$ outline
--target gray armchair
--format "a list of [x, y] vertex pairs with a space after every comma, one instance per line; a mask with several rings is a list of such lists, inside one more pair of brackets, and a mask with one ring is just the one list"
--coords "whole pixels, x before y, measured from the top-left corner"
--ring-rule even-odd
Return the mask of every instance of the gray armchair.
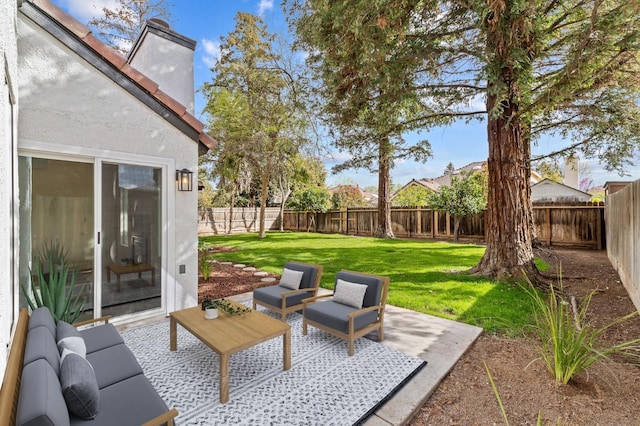
[[[253, 309], [256, 309], [256, 305], [260, 305], [270, 310], [280, 313], [282, 321], [286, 321], [286, 315], [291, 312], [301, 310], [303, 306], [302, 301], [307, 298], [316, 296], [323, 270], [323, 266], [296, 262], [287, 262], [284, 266], [283, 276], [281, 278], [281, 282], [277, 285], [259, 288], [253, 290]], [[296, 272], [300, 273], [294, 279], [299, 279], [299, 288], [294, 285], [289, 285], [283, 281], [286, 275], [295, 275]], [[293, 274], [287, 272], [287, 270], [293, 271]]]
[[[354, 356], [354, 341], [359, 338], [377, 329], [379, 342], [384, 339], [383, 328], [384, 313], [390, 279], [385, 277], [343, 270], [337, 274], [333, 294], [315, 297], [303, 300], [303, 335], [307, 335], [308, 324], [336, 336], [347, 340], [349, 344], [349, 356]], [[332, 296], [332, 300], [321, 300]]]

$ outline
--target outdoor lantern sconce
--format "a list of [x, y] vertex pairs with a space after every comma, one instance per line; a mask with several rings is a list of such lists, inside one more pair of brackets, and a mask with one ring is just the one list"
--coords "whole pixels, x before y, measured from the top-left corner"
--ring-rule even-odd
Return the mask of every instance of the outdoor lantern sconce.
[[185, 168], [181, 170], [176, 170], [176, 179], [179, 191], [192, 191], [192, 178], [193, 172], [189, 171], [189, 170]]

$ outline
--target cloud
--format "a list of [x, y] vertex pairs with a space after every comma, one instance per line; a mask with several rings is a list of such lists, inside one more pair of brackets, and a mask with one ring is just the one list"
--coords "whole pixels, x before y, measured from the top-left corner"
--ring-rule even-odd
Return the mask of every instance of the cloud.
[[273, 0], [260, 0], [258, 7], [258, 12], [259, 16], [263, 16], [265, 12], [273, 9]]
[[102, 17], [103, 13], [102, 12], [103, 8], [115, 8], [120, 2], [113, 0], [95, 0], [91, 1], [83, 0], [59, 0], [57, 3], [64, 9], [68, 10], [69, 14], [70, 14], [80, 21], [85, 23], [95, 17]]
[[205, 64], [210, 68], [214, 67], [221, 56], [220, 43], [215, 41], [204, 38], [202, 40], [202, 44], [204, 51], [202, 59]]

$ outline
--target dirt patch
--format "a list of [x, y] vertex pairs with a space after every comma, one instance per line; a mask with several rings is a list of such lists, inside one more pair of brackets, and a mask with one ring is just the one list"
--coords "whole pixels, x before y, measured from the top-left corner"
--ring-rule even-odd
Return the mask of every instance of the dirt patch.
[[[535, 425], [539, 414], [545, 424], [580, 425], [635, 425], [640, 417], [640, 368], [628, 365], [619, 357], [596, 364], [577, 377], [575, 381], [565, 386], [556, 385], [538, 356], [535, 341], [527, 337], [513, 339], [483, 334], [455, 366], [409, 424], [413, 426], [440, 425], [482, 425], [505, 424], [484, 368], [483, 361], [487, 363], [499, 391], [511, 424], [524, 425]], [[553, 267], [547, 274], [554, 277], [561, 266], [564, 291], [580, 300], [592, 290], [596, 290], [587, 315], [590, 322], [597, 326], [602, 326], [624, 315], [636, 310], [604, 251], [555, 249], [541, 250], [538, 254]], [[215, 262], [211, 278], [207, 282], [201, 281], [199, 287], [199, 299], [225, 297], [249, 291], [264, 284], [252, 273]], [[610, 329], [601, 337], [609, 343], [640, 337], [640, 316]]]

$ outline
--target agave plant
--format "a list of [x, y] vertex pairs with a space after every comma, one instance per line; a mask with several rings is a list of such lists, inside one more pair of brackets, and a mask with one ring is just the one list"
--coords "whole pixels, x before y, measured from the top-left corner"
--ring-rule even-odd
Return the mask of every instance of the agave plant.
[[[55, 319], [71, 323], [75, 322], [83, 310], [85, 298], [81, 298], [82, 288], [74, 295], [77, 274], [77, 270], [71, 270], [66, 259], [66, 252], [59, 242], [49, 244], [45, 242], [40, 253], [40, 259], [35, 265], [35, 275], [31, 270], [31, 291], [33, 300], [21, 282], [21, 286], [27, 302], [32, 310], [44, 306], [48, 307]], [[48, 278], [43, 271], [43, 265], [45, 261], [48, 266]]]

